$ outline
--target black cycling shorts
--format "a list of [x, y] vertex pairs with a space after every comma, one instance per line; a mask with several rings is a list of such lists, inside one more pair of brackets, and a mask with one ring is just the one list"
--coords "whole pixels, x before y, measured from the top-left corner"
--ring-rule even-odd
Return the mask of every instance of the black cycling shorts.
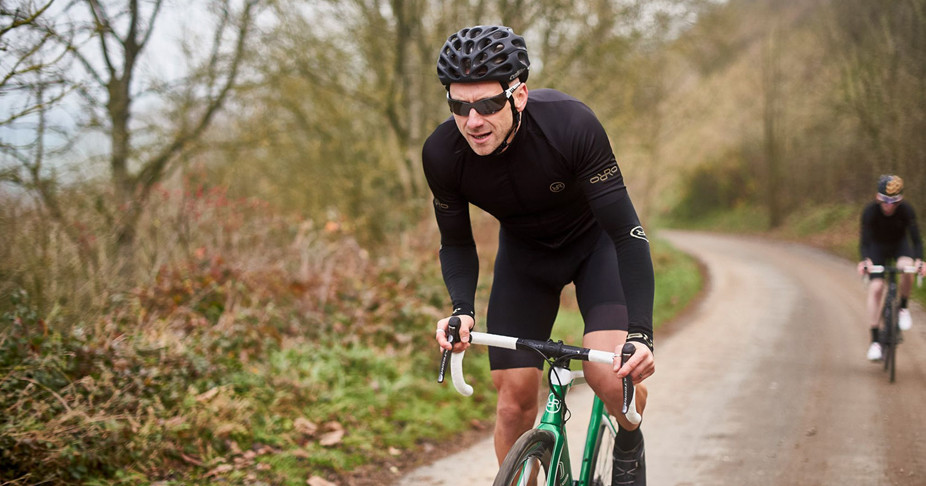
[[[583, 237], [562, 248], [557, 249], [539, 248], [507, 236], [501, 230], [492, 286], [487, 312], [487, 332], [522, 338], [545, 340], [550, 338], [553, 325], [558, 312], [562, 291], [567, 284], [575, 283], [577, 301], [585, 324], [584, 333], [602, 330], [628, 330], [628, 318], [625, 300], [619, 277], [616, 251], [613, 242], [605, 232], [596, 227]], [[490, 368], [494, 370], [529, 367], [543, 368], [543, 360], [536, 352], [528, 350], [512, 350], [489, 347]]]
[[[912, 245], [909, 238], [906, 237], [894, 244], [888, 244], [873, 242], [870, 247], [871, 260], [873, 265], [885, 265], [890, 261], [896, 261], [897, 258], [904, 257], [914, 258]], [[885, 277], [883, 273], [877, 273], [868, 275], [872, 279]]]

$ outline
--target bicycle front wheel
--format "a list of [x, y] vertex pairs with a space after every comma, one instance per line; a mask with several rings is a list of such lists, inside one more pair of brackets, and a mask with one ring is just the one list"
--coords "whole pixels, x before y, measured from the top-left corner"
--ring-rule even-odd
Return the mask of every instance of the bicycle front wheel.
[[890, 342], [884, 357], [885, 358], [889, 373], [889, 383], [895, 383], [896, 367], [896, 360], [899, 330], [896, 324], [896, 319], [891, 323], [892, 331], [890, 334]]
[[515, 486], [542, 485], [547, 483], [546, 478], [553, 473], [550, 464], [555, 444], [555, 439], [553, 433], [545, 430], [531, 429], [523, 434], [515, 443], [506, 456], [492, 486]]
[[603, 420], [598, 429], [595, 449], [591, 460], [592, 470], [589, 486], [611, 486], [613, 459], [613, 452], [615, 440], [615, 432], [611, 426], [604, 420]]
[[883, 335], [882, 342], [882, 346], [884, 365], [884, 369], [889, 373], [889, 380], [892, 384], [895, 380], [896, 370], [896, 359], [897, 345], [899, 341], [899, 330], [897, 325], [898, 319], [898, 309], [893, 306], [886, 306], [885, 311], [885, 317], [883, 321], [884, 326], [882, 330]]

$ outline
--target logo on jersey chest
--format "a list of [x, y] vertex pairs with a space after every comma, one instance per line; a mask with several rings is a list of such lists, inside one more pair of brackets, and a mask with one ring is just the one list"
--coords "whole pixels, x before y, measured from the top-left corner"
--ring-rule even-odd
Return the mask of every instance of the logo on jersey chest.
[[554, 182], [549, 186], [549, 190], [554, 193], [558, 193], [564, 190], [566, 187], [565, 183], [557, 181], [558, 182]]

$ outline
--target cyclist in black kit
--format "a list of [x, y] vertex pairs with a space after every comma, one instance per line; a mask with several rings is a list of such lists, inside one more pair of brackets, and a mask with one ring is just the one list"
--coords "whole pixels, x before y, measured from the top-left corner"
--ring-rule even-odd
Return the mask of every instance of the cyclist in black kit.
[[[926, 274], [926, 268], [922, 267], [923, 246], [913, 207], [903, 201], [903, 180], [895, 175], [885, 175], [880, 177], [875, 201], [871, 202], [864, 208], [861, 219], [860, 244], [860, 252], [862, 260], [858, 265], [859, 274], [864, 274], [870, 265], [886, 265], [889, 260], [896, 260], [897, 267], [918, 266], [921, 274]], [[882, 274], [872, 274], [869, 282], [867, 304], [868, 313], [867, 317], [871, 328], [871, 342], [867, 355], [869, 360], [876, 361], [882, 359], [882, 351], [878, 339], [878, 326], [881, 301], [885, 287]], [[909, 330], [911, 326], [911, 318], [907, 305], [912, 286], [913, 274], [903, 274], [900, 281], [900, 310], [898, 316], [898, 324], [901, 330]]]
[[[475, 26], [451, 35], [440, 52], [437, 69], [440, 82], [445, 86], [452, 117], [436, 128], [423, 146], [423, 168], [431, 190], [441, 239], [440, 259], [443, 276], [453, 303], [453, 313], [465, 323], [461, 332], [464, 344], [474, 324], [474, 303], [478, 272], [478, 260], [469, 217], [470, 203], [493, 215], [500, 222], [499, 243], [486, 319], [488, 332], [542, 340], [549, 339], [564, 286], [573, 282], [585, 326], [584, 347], [619, 350], [625, 341], [633, 342], [638, 352], [620, 369], [585, 363], [587, 381], [618, 419], [621, 428], [615, 448], [614, 484], [645, 484], [643, 433], [620, 413], [622, 390], [620, 377], [630, 374], [635, 384], [653, 374], [652, 331], [654, 280], [649, 244], [630, 199], [606, 133], [592, 111], [577, 99], [547, 88], [528, 93], [527, 82], [530, 62], [523, 38], [503, 26]], [[489, 349], [490, 366], [498, 395], [495, 447], [499, 463], [520, 434], [532, 427], [537, 414], [542, 362], [533, 352]], [[451, 349], [445, 337], [449, 317], [439, 321], [436, 339], [442, 348]], [[646, 389], [639, 385], [637, 393], [645, 405]]]

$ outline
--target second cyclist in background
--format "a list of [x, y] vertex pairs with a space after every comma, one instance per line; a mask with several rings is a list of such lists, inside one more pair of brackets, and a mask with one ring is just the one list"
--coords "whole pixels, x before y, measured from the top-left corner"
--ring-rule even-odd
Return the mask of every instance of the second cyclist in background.
[[[897, 267], [918, 266], [921, 273], [925, 273], [922, 264], [923, 246], [913, 207], [903, 200], [904, 181], [896, 175], [884, 175], [879, 178], [877, 187], [876, 200], [868, 204], [862, 212], [860, 235], [860, 248], [861, 261], [858, 265], [859, 274], [865, 274], [870, 265], [885, 265], [890, 261], [896, 261]], [[867, 308], [867, 318], [871, 334], [871, 342], [867, 355], [869, 360], [876, 361], [882, 359], [882, 351], [878, 339], [879, 310], [885, 287], [883, 274], [872, 274], [868, 285]], [[913, 280], [913, 274], [901, 275], [900, 288], [900, 311], [898, 317], [900, 330], [909, 330], [913, 324], [907, 307]]]

